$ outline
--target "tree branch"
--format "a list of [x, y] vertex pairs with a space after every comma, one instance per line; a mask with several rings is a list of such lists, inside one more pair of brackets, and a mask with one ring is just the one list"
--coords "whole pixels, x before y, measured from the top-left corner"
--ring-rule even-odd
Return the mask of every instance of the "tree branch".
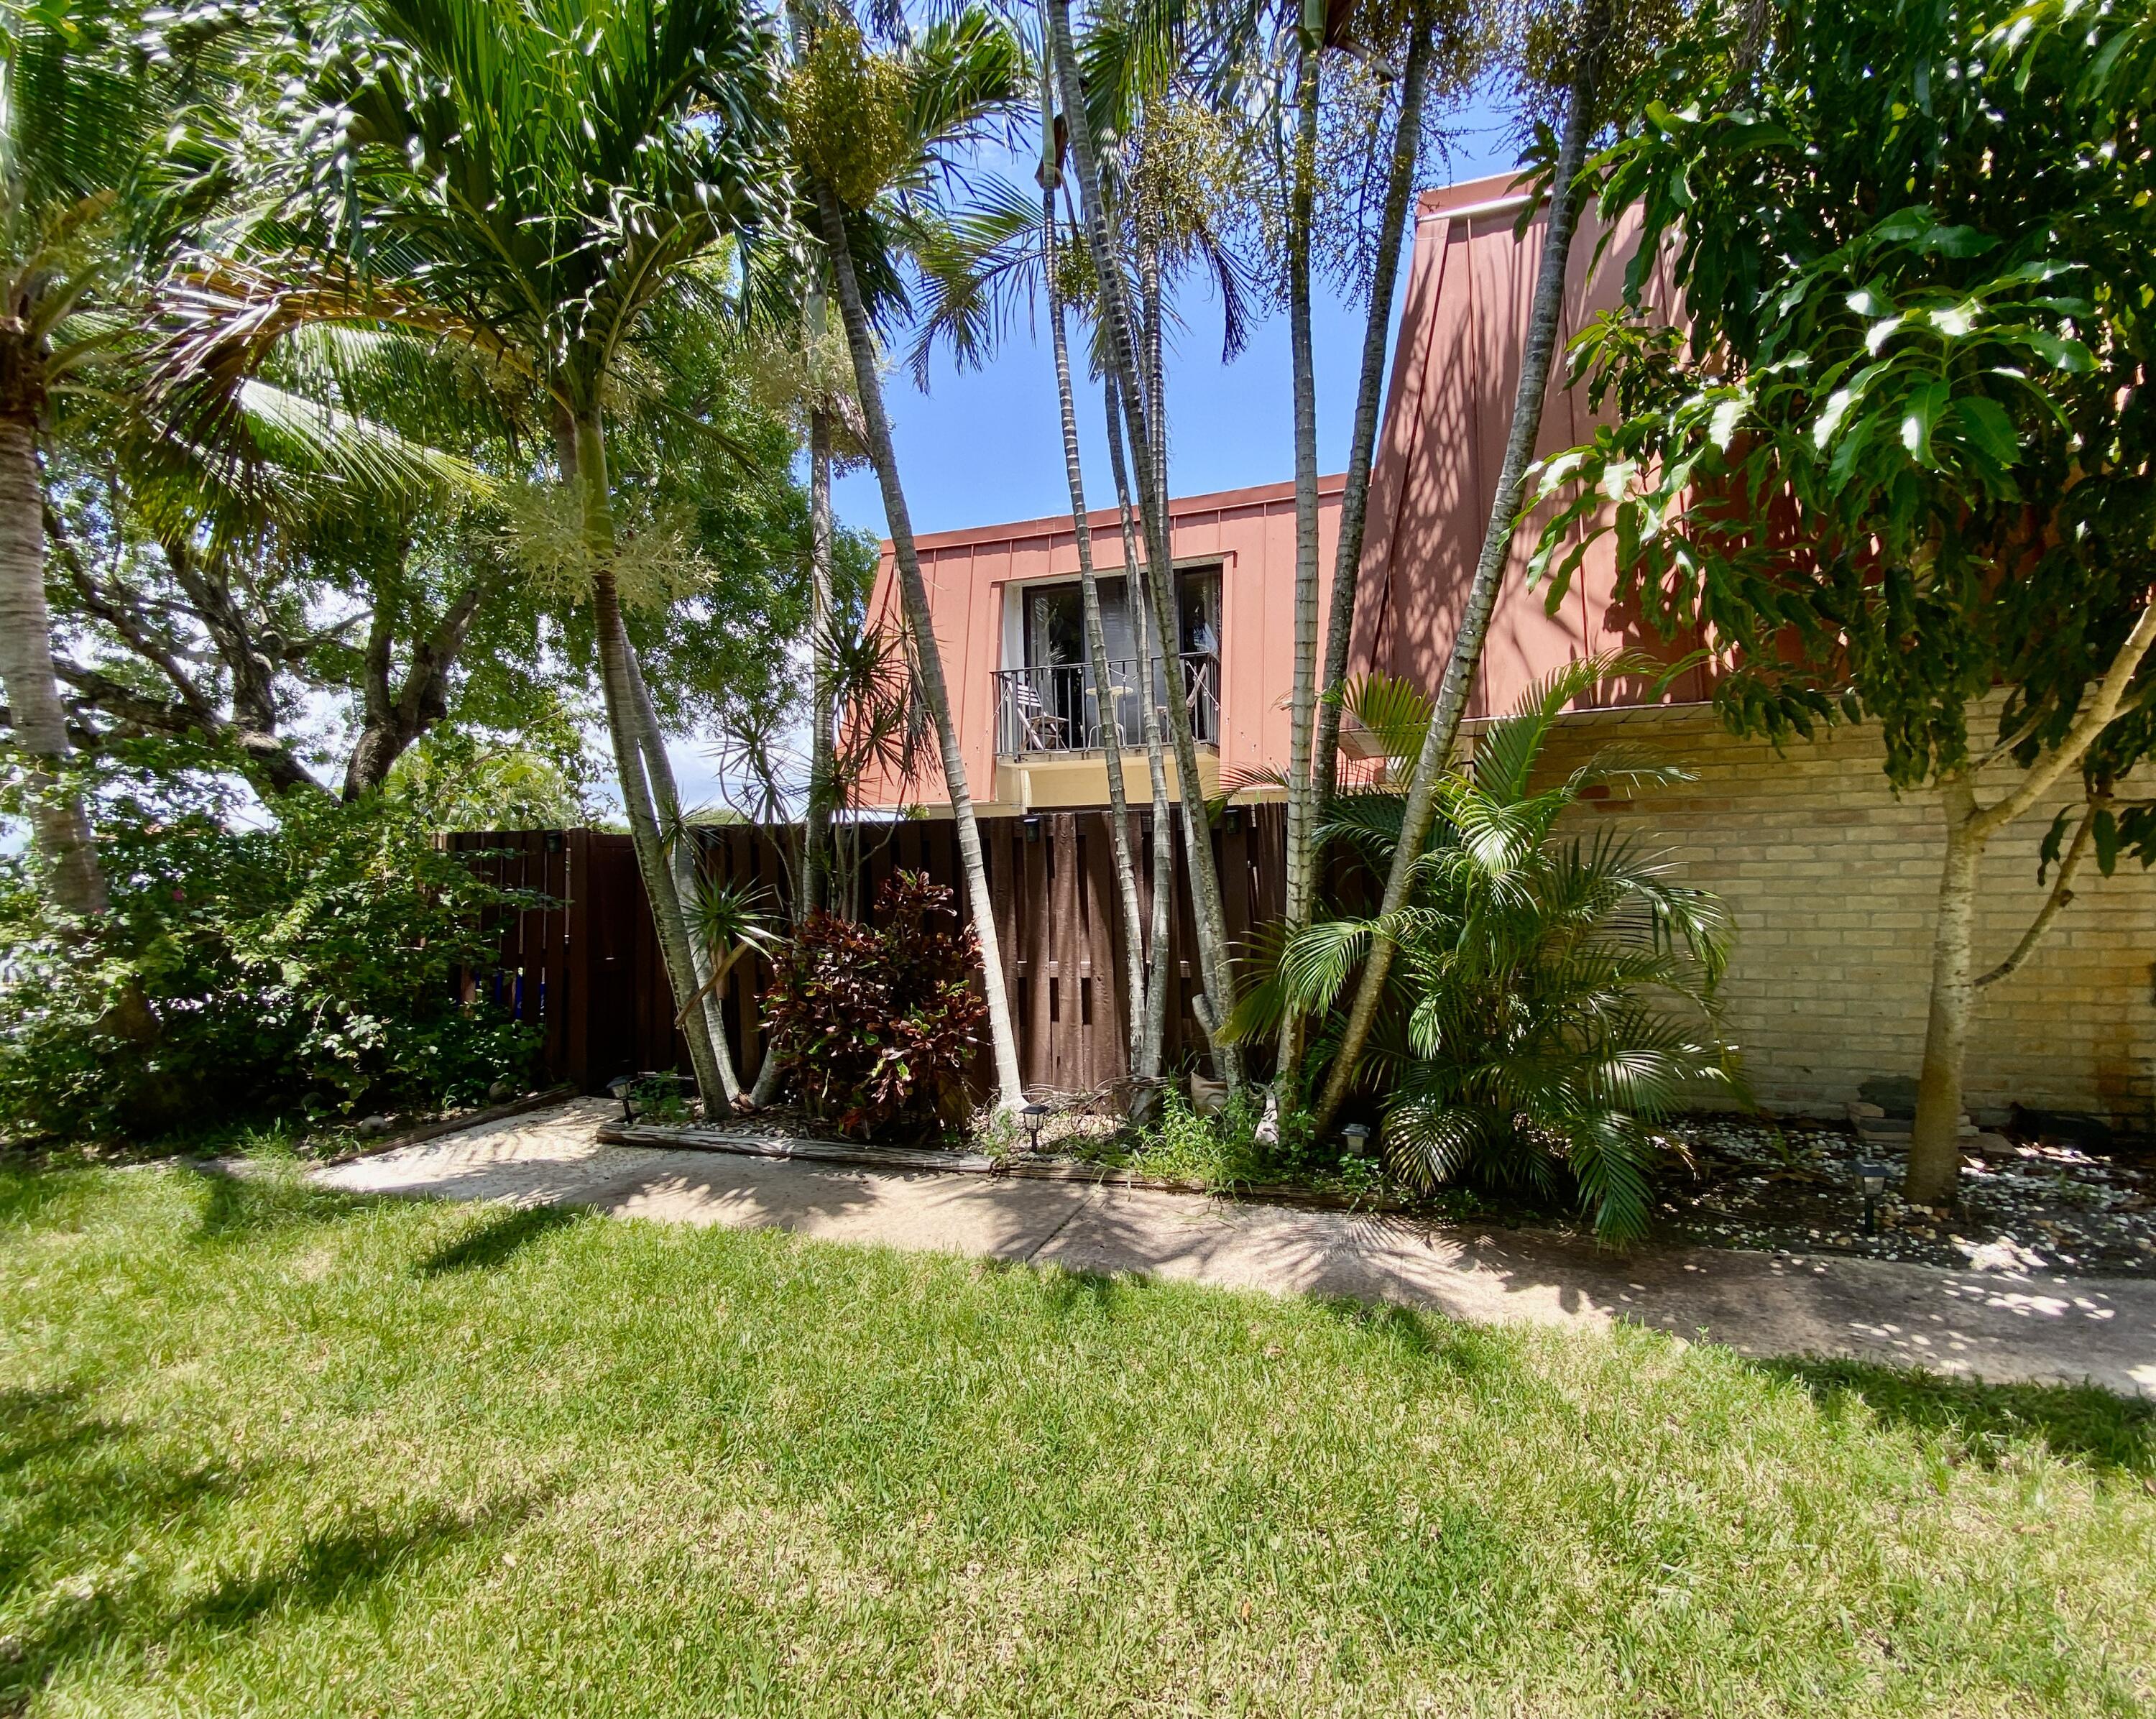
[[112, 628], [131, 650], [157, 670], [173, 685], [183, 702], [207, 715], [215, 708], [167, 646], [152, 636], [143, 618], [131, 603], [124, 605], [103, 589], [85, 567], [58, 512], [48, 503], [44, 509], [47, 537], [85, 610]]
[[178, 703], [161, 700], [140, 693], [106, 674], [54, 659], [55, 675], [80, 693], [84, 702], [137, 731], [180, 736], [192, 736], [234, 746], [260, 783], [279, 795], [302, 788], [324, 793], [321, 784], [291, 752], [288, 742], [271, 732]]
[[2012, 952], [1998, 965], [1974, 981], [1974, 988], [1980, 990], [2010, 976], [2027, 960], [2055, 919], [2075, 899], [2071, 884], [2092, 841], [2092, 833], [2100, 813], [2110, 807], [2112, 796], [2107, 786], [2091, 793], [2084, 813], [2062, 858], [2052, 890]]
[[1990, 807], [1978, 811], [1970, 821], [1974, 834], [1984, 838], [2025, 813], [2088, 749], [2114, 718], [2144, 657], [2156, 643], [2156, 597], [2147, 602], [2135, 625], [2059, 748], [2039, 761], [2026, 774], [2019, 786]]

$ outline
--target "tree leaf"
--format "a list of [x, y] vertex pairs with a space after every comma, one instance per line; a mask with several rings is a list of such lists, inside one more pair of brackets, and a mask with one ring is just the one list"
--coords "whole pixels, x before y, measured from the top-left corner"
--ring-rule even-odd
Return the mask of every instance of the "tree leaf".
[[1907, 452], [1926, 467], [1936, 467], [1938, 463], [1931, 449], [1933, 434], [1940, 418], [1951, 401], [1951, 385], [1940, 379], [1922, 383], [1909, 394], [1899, 428], [1900, 439]]
[[2021, 444], [2009, 415], [1999, 403], [1984, 396], [1968, 396], [1955, 403], [1953, 414], [1966, 439], [2001, 467], [2011, 467], [2020, 456]]
[[2096, 362], [2088, 347], [2079, 340], [2056, 336], [2042, 331], [2031, 330], [2023, 336], [2028, 345], [2051, 362], [2056, 369], [2071, 373], [2087, 374], [2095, 371]]
[[2108, 877], [2113, 873], [2120, 849], [2120, 835], [2118, 822], [2112, 812], [2107, 808], [2097, 812], [2092, 822], [2092, 838], [2099, 868], [2103, 875]]

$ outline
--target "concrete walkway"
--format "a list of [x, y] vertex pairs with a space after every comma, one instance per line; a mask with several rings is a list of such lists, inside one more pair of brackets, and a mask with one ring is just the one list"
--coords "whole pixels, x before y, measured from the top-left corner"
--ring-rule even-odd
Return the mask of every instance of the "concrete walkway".
[[1233, 1288], [1351, 1296], [1425, 1308], [1466, 1320], [1603, 1328], [1620, 1319], [1713, 1341], [1749, 1355], [1836, 1355], [1913, 1364], [1997, 1381], [2095, 1382], [2117, 1391], [2156, 1397], [2156, 1280], [2041, 1278], [1840, 1258], [1790, 1259], [1723, 1249], [1650, 1249], [1620, 1257], [1555, 1236], [1434, 1224], [1393, 1216], [1286, 1208], [1103, 1185], [885, 1170], [598, 1143], [594, 1133], [617, 1111], [603, 1101], [579, 1101], [313, 1173], [321, 1183], [346, 1191], [576, 1206], [669, 1222], [783, 1229], [819, 1239], [1003, 1258], [1091, 1271], [1137, 1273]]

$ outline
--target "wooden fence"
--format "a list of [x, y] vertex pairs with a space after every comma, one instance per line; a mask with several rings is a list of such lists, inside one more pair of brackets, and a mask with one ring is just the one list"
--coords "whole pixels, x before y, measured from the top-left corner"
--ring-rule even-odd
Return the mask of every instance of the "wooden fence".
[[[552, 905], [506, 914], [497, 965], [464, 974], [465, 994], [491, 996], [538, 1031], [544, 1077], [596, 1091], [619, 1074], [688, 1066], [639, 873], [627, 835], [585, 829], [459, 834], [444, 839], [502, 886], [542, 893]], [[1094, 1090], [1127, 1073], [1127, 1006], [1120, 981], [1123, 931], [1106, 812], [1078, 811], [982, 820], [980, 826], [1023, 1076], [1029, 1090], [1068, 1093]], [[1283, 909], [1284, 808], [1264, 805], [1229, 809], [1213, 834], [1229, 935], [1240, 948]], [[962, 917], [970, 917], [950, 823], [926, 819], [873, 826], [865, 831], [863, 905], [895, 870], [920, 870], [954, 889]], [[763, 890], [775, 915], [789, 912], [788, 854], [798, 832], [737, 824], [700, 831], [707, 874]], [[1190, 1001], [1201, 989], [1178, 813], [1171, 946], [1177, 984], [1167, 1034], [1171, 1063], [1203, 1048]], [[728, 1038], [744, 1082], [753, 1078], [764, 1053], [758, 1002], [769, 967], [744, 960], [727, 978], [721, 1004]], [[1149, 916], [1152, 832], [1149, 813], [1132, 814], [1142, 909]]]

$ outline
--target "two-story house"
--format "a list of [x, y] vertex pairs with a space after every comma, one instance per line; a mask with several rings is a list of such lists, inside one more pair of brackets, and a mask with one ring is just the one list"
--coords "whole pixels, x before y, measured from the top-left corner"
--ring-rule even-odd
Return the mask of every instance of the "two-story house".
[[[1645, 684], [1611, 685], [1570, 721], [1556, 762], [1615, 736], [1649, 740], [1696, 774], [1689, 787], [1599, 803], [1597, 813], [1666, 849], [1673, 871], [1722, 895], [1735, 911], [1740, 941], [1724, 990], [1727, 1022], [1760, 1101], [1783, 1110], [1827, 1113], [1853, 1097], [1868, 1075], [1913, 1074], [1921, 1057], [1941, 834], [1932, 799], [1892, 793], [1868, 731], [1844, 727], [1786, 752], [1726, 732], [1694, 674], [1656, 694]], [[1434, 688], [1441, 677], [1481, 538], [1517, 387], [1518, 345], [1532, 291], [1542, 226], [1502, 177], [1424, 192], [1371, 494], [1350, 672], [1379, 669]], [[1068, 516], [934, 534], [919, 540], [924, 575], [973, 790], [983, 818], [1106, 804], [1105, 743], [1119, 734], [1136, 800], [1147, 794], [1134, 695], [1143, 683], [1122, 592], [1120, 523], [1110, 510], [1091, 517], [1115, 687], [1095, 688], [1080, 622], [1075, 541]], [[2020, 1102], [2094, 1111], [2146, 1124], [2156, 1103], [2156, 894], [2143, 875], [2090, 885], [2030, 964], [1990, 998], [1968, 1064], [1969, 1102], [1981, 1115]], [[1155, 666], [1154, 688], [1188, 701], [1210, 795], [1224, 774], [1286, 764], [1292, 659], [1295, 505], [1291, 483], [1176, 499], [1169, 510], [1180, 619], [1173, 664]], [[1531, 530], [1522, 530], [1495, 617], [1470, 716], [1502, 711], [1537, 677], [1565, 661], [1630, 645], [1660, 650], [1614, 601], [1613, 548], [1602, 539], [1554, 613], [1524, 578]], [[1981, 947], [2005, 953], [2041, 901], [2035, 862], [2050, 807], [1994, 844], [1986, 870]], [[1598, 273], [1591, 228], [1577, 241], [1564, 314], [1567, 337], [1616, 300], [1627, 246], [1620, 229]], [[1553, 382], [1539, 439], [1544, 454], [1584, 439], [1590, 419], [1560, 375]], [[1321, 483], [1321, 577], [1329, 588], [1342, 480]], [[887, 544], [871, 613], [896, 616]], [[942, 788], [933, 773], [906, 797], [934, 815]]]

